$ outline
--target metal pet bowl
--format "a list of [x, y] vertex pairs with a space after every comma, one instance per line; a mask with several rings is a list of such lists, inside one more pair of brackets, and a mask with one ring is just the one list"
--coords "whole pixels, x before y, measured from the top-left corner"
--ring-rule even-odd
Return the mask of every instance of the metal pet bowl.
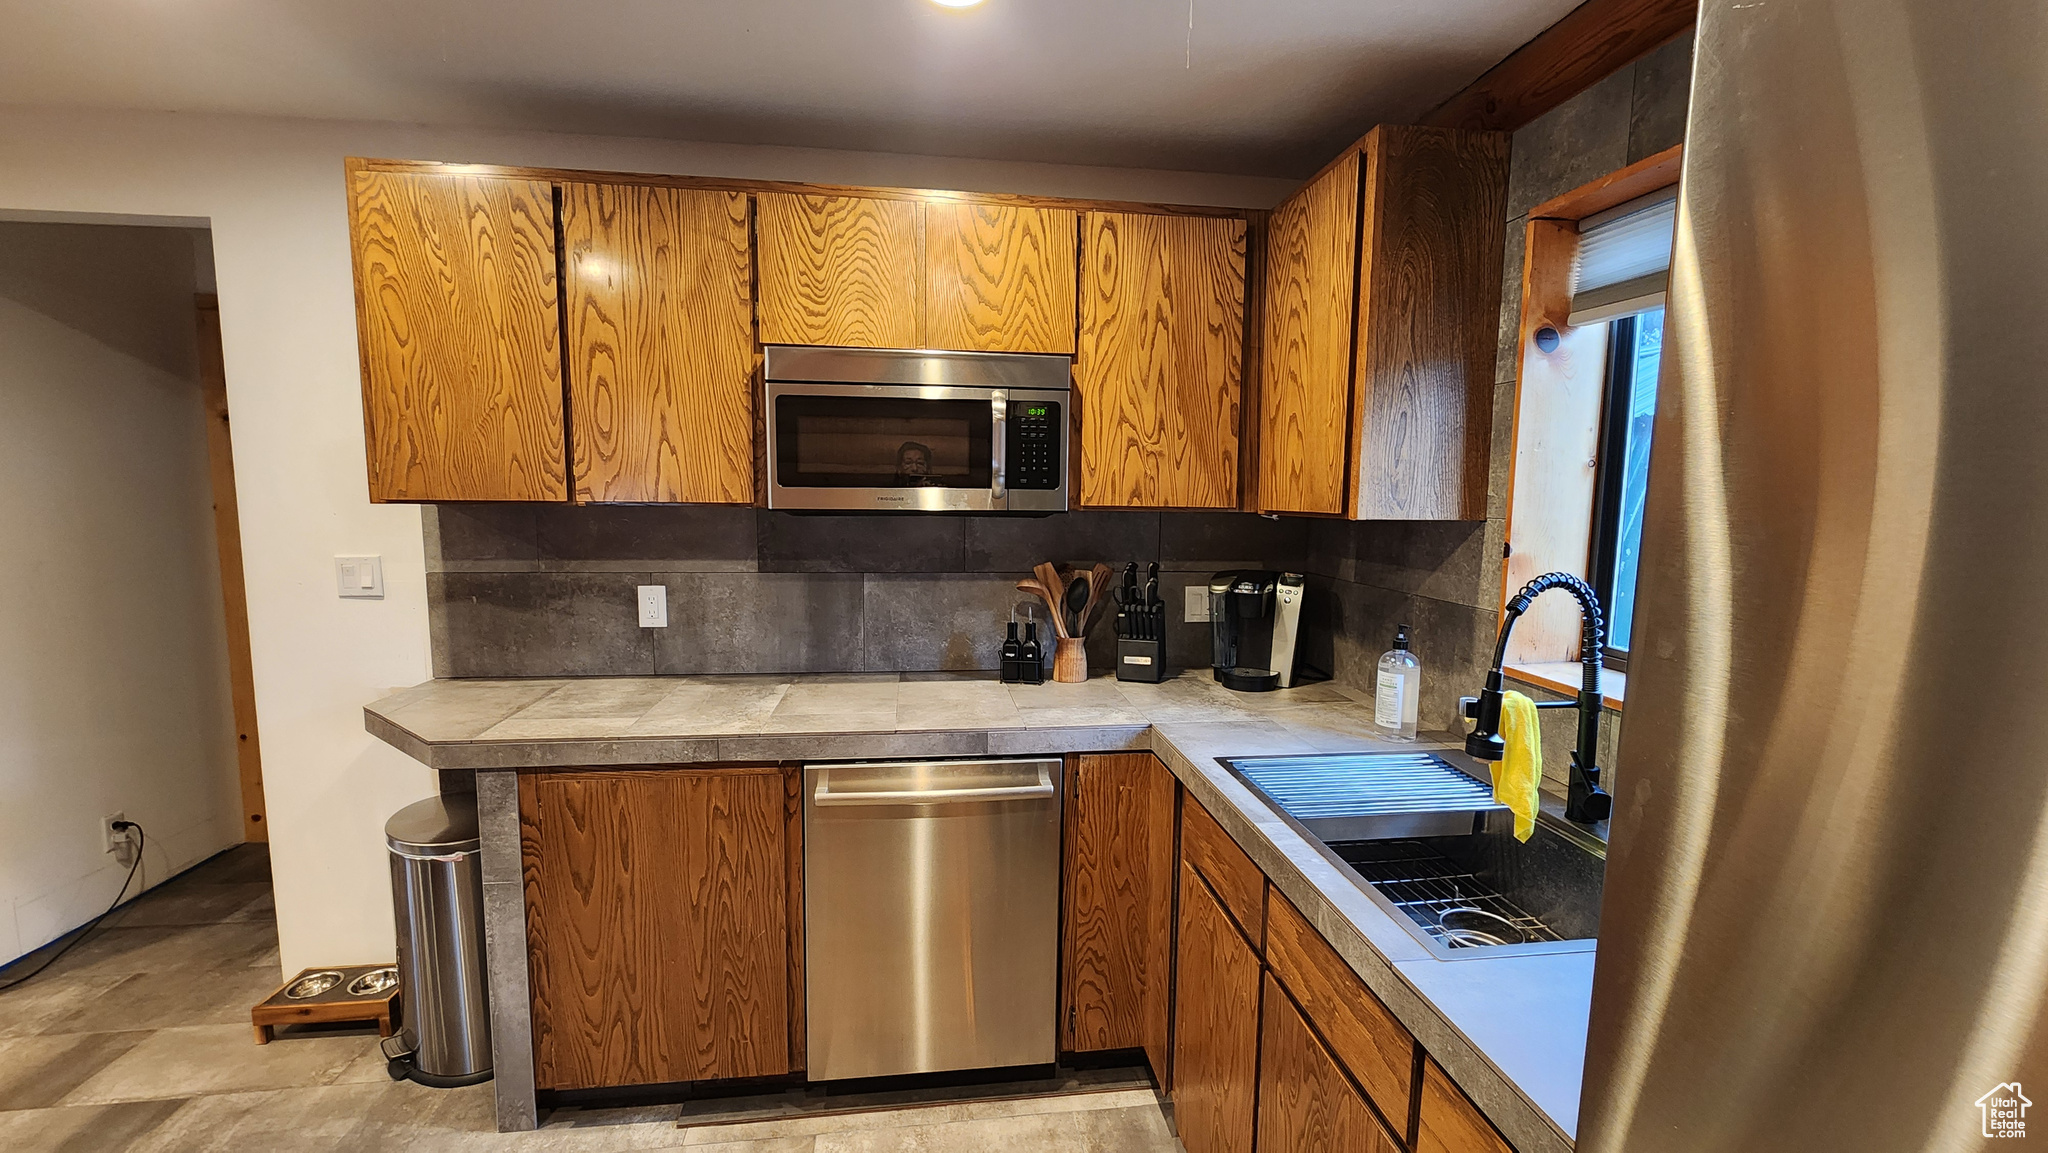
[[304, 975], [291, 983], [285, 990], [285, 996], [296, 1001], [316, 997], [328, 991], [342, 982], [344, 974], [338, 970], [322, 970]]
[[1528, 933], [1508, 919], [1482, 909], [1471, 907], [1458, 907], [1443, 911], [1438, 920], [1448, 938], [1461, 945], [1492, 946], [1518, 944], [1528, 940]]
[[348, 984], [346, 991], [351, 997], [368, 997], [380, 994], [396, 986], [398, 982], [398, 975], [395, 967], [384, 967], [362, 974]]

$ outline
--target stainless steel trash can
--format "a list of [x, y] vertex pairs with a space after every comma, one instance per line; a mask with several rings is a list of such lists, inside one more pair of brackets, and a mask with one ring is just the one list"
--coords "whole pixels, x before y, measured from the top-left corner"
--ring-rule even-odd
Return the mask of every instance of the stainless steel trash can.
[[408, 806], [389, 818], [385, 830], [390, 851], [400, 984], [402, 1029], [385, 1051], [393, 1062], [393, 1073], [433, 1087], [470, 1086], [492, 1076], [478, 827], [473, 796], [434, 797]]

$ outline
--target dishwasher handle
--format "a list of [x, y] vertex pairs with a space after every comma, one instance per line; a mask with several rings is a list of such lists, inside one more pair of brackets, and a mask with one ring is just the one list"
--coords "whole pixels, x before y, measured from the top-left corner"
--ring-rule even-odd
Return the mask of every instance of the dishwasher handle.
[[820, 774], [812, 802], [818, 806], [928, 805], [981, 802], [1051, 799], [1057, 794], [1048, 768], [1039, 767], [1037, 783], [1028, 785], [956, 788], [832, 791], [830, 772]]

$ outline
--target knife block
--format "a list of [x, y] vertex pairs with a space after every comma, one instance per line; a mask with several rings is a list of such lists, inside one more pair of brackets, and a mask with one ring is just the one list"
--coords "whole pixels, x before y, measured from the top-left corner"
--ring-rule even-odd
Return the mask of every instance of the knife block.
[[1117, 642], [1116, 680], [1130, 682], [1161, 683], [1164, 678], [1164, 641], [1121, 638]]
[[1078, 637], [1061, 637], [1056, 640], [1053, 667], [1053, 680], [1060, 683], [1082, 683], [1088, 679], [1087, 661], [1085, 649], [1085, 639]]

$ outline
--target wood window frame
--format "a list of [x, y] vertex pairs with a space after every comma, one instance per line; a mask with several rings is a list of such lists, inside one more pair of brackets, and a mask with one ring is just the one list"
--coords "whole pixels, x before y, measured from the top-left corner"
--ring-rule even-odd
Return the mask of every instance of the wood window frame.
[[[1509, 485], [1500, 605], [1533, 576], [1561, 570], [1589, 578], [1596, 532], [1597, 488], [1611, 327], [1607, 321], [1569, 326], [1571, 267], [1578, 247], [1581, 220], [1678, 183], [1684, 146], [1677, 145], [1536, 206], [1529, 212], [1526, 226]], [[1543, 598], [1518, 623], [1506, 655], [1507, 672], [1516, 679], [1564, 692], [1577, 692], [1580, 627], [1576, 607], [1561, 598]], [[1611, 671], [1602, 679], [1606, 705], [1619, 709], [1625, 692], [1625, 675]]]

